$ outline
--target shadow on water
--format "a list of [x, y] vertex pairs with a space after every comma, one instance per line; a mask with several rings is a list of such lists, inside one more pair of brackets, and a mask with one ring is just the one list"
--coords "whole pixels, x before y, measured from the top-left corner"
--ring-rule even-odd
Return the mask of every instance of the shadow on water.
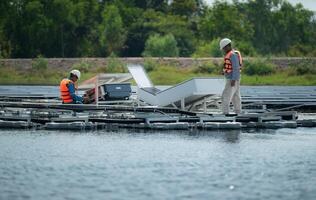
[[[174, 138], [174, 139], [197, 140], [203, 140], [207, 139], [214, 140], [219, 140], [226, 143], [238, 143], [245, 139], [250, 137], [256, 139], [271, 139], [272, 136], [278, 134], [278, 130], [268, 129], [261, 130], [259, 129], [232, 130], [200, 130], [196, 129], [184, 130], [158, 130], [126, 128], [113, 128], [115, 129], [92, 130], [32, 130], [28, 129], [18, 130], [13, 130], [9, 129], [1, 131], [1, 134], [19, 135], [22, 136], [26, 134], [34, 137], [43, 136], [51, 136], [55, 135], [71, 137], [80, 137], [84, 136], [93, 137], [97, 136], [98, 137], [133, 138], [152, 139], [158, 138], [163, 139], [169, 139]], [[284, 131], [288, 134], [292, 134], [286, 130]]]
[[212, 139], [219, 139], [229, 143], [238, 143], [240, 140], [241, 130], [180, 130], [159, 130], [137, 129], [115, 129], [109, 130], [111, 129], [99, 130], [38, 130], [22, 129], [18, 130], [10, 129], [2, 129], [1, 134], [19, 135], [24, 136], [26, 133], [35, 136], [41, 136], [58, 135], [62, 136], [62, 135], [71, 137], [74, 136], [110, 136], [123, 137], [145, 138], [147, 139], [160, 137], [158, 138], [183, 138], [192, 140], [197, 139], [203, 139], [207, 138]]
[[241, 130], [195, 130], [197, 129], [189, 130], [163, 130], [129, 129], [119, 129], [117, 130], [112, 130], [94, 131], [90, 132], [90, 134], [101, 135], [112, 135], [128, 136], [146, 138], [152, 138], [156, 137], [165, 138], [169, 138], [173, 137], [182, 138], [190, 140], [199, 139], [205, 139], [207, 138], [212, 139], [216, 139], [221, 140], [228, 143], [238, 143], [240, 140], [240, 136], [242, 132]]
[[237, 143], [241, 140], [240, 139], [241, 130], [224, 130], [226, 131], [219, 130], [209, 131], [196, 130], [188, 132], [188, 136], [192, 137], [201, 138], [207, 138], [205, 137], [212, 138], [220, 139], [222, 140], [229, 143]]
[[[124, 128], [108, 128], [110, 129], [96, 130], [34, 130], [26, 130], [28, 129], [20, 130], [14, 130], [15, 134], [24, 134], [27, 132], [34, 135], [53, 135], [78, 136], [112, 136], [124, 138], [124, 137], [145, 138], [143, 139], [158, 138], [179, 138], [191, 140], [198, 139], [214, 139], [221, 140], [228, 143], [239, 143], [246, 135], [251, 136], [254, 138], [262, 139], [278, 134], [278, 131], [273, 129], [247, 129], [239, 130], [241, 129], [229, 130], [201, 130], [197, 129], [183, 130], [154, 130], [146, 129]], [[287, 134], [292, 134], [286, 130]], [[5, 131], [11, 132], [9, 129]]]

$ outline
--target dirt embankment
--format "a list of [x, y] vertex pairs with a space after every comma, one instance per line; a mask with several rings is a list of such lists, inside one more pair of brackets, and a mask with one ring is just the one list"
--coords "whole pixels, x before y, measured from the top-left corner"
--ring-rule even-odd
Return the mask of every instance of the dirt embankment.
[[[73, 67], [74, 64], [85, 62], [92, 66], [100, 67], [101, 66], [106, 66], [109, 61], [109, 58], [47, 58], [48, 66], [50, 68], [58, 69], [63, 70], [67, 70]], [[212, 62], [218, 64], [222, 62], [222, 58], [149, 58], [153, 61], [157, 61], [160, 63], [165, 64], [169, 64], [178, 66], [183, 67], [188, 67], [200, 65], [206, 63]], [[273, 63], [282, 68], [287, 67], [290, 65], [295, 65], [301, 62], [305, 62], [308, 60], [316, 65], [316, 58], [303, 58], [299, 57], [295, 58], [284, 57], [280, 58], [269, 58], [269, 61]], [[26, 70], [31, 68], [33, 63], [37, 59], [0, 59], [0, 66], [13, 67]], [[138, 57], [133, 58], [115, 58], [119, 61], [123, 63], [137, 63], [141, 64], [144, 63], [144, 58]], [[243, 58], [250, 61], [257, 58]]]

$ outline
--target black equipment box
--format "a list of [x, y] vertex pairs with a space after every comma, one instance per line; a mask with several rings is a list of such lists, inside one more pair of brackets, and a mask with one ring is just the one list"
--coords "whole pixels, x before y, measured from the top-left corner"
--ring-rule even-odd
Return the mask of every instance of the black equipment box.
[[102, 97], [106, 100], [125, 100], [129, 99], [130, 96], [132, 91], [131, 88], [131, 84], [129, 83], [112, 83], [110, 84], [106, 84], [102, 85], [99, 87]]

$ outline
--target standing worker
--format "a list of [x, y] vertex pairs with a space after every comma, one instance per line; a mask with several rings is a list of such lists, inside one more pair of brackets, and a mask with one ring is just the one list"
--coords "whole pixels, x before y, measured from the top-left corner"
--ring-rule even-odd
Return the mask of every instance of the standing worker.
[[240, 52], [233, 49], [231, 44], [231, 40], [227, 38], [225, 38], [220, 41], [220, 49], [224, 51], [225, 55], [224, 60], [224, 67], [223, 72], [225, 76], [226, 82], [225, 87], [222, 94], [222, 111], [225, 115], [229, 114], [230, 101], [232, 103], [234, 107], [234, 111], [236, 114], [240, 114], [242, 109], [241, 108], [240, 84], [240, 73], [242, 65], [242, 58]]
[[60, 86], [60, 90], [62, 102], [64, 104], [80, 104], [84, 103], [85, 99], [84, 98], [77, 95], [76, 96], [76, 91], [77, 89], [75, 85], [75, 82], [80, 79], [80, 76], [81, 74], [79, 70], [72, 70], [70, 73], [69, 78], [66, 78], [61, 81]]

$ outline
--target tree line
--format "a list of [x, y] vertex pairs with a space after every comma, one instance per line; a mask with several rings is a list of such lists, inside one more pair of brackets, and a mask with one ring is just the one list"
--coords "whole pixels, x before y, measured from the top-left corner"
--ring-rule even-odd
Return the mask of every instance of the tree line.
[[9, 0], [0, 2], [0, 58], [33, 58], [38, 56], [51, 57], [104, 57], [115, 55], [124, 57], [147, 56], [171, 56], [190, 57], [221, 56], [218, 46], [219, 38], [228, 37], [234, 41], [234, 45], [246, 55], [250, 56], [263, 55], [288, 56], [316, 56], [316, 20], [315, 13], [299, 4], [293, 5], [285, 0], [254, 0], [242, 1], [234, 0], [232, 4], [225, 1], [215, 1], [212, 5], [208, 5], [202, 0]]

